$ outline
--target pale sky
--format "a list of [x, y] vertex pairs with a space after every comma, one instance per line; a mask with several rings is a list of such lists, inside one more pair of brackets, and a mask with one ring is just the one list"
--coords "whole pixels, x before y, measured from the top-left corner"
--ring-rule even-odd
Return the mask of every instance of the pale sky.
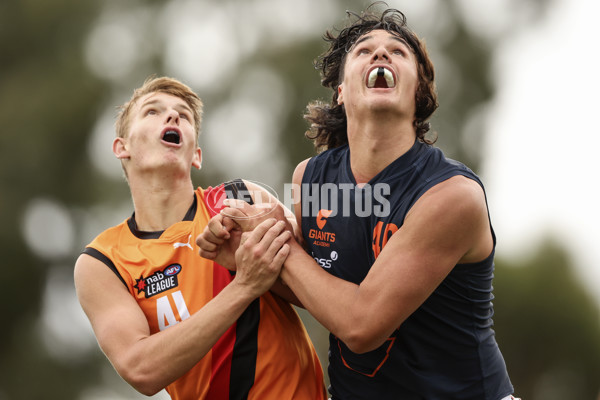
[[597, 41], [600, 37], [600, 26], [597, 19], [600, 3], [590, 0], [559, 0], [551, 9], [547, 19], [514, 37], [508, 37], [495, 52], [494, 74], [498, 89], [496, 100], [489, 110], [486, 127], [485, 154], [482, 175], [486, 183], [493, 220], [499, 238], [498, 253], [506, 256], [515, 257], [529, 254], [546, 235], [551, 235], [568, 249], [577, 265], [578, 271], [593, 295], [600, 301], [600, 197], [598, 186], [600, 131], [597, 122], [600, 88], [598, 46]]

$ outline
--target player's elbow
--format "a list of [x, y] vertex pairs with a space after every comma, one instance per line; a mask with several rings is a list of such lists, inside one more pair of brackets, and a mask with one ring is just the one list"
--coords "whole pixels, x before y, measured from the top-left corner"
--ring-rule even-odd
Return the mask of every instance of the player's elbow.
[[136, 376], [133, 374], [128, 374], [125, 376], [122, 375], [123, 379], [127, 381], [133, 388], [142, 394], [148, 396], [152, 396], [156, 394], [163, 389], [162, 385], [158, 384], [147, 376], [140, 374]]
[[137, 391], [146, 396], [153, 396], [159, 392], [163, 388], [159, 388], [154, 385], [146, 383], [142, 384], [134, 387]]
[[370, 311], [359, 313], [349, 314], [352, 316], [346, 320], [350, 322], [343, 327], [339, 327], [345, 330], [344, 334], [339, 336], [350, 350], [355, 353], [360, 354], [366, 353], [377, 349], [386, 343], [395, 330], [398, 329], [402, 322]]
[[339, 335], [335, 335], [341, 339], [352, 352], [359, 354], [370, 352], [382, 346], [399, 326], [403, 322], [388, 313], [378, 312], [378, 308], [368, 307], [363, 307], [366, 302], [357, 302], [355, 307], [349, 307], [348, 312], [342, 320], [338, 320], [338, 325], [333, 327], [332, 333], [336, 334], [334, 330], [338, 331]]
[[360, 354], [366, 353], [370, 351], [374, 350], [380, 346], [384, 342], [376, 342], [371, 340], [365, 339], [361, 339], [355, 338], [357, 339], [351, 339], [347, 342], [345, 342], [347, 346], [353, 353]]
[[386, 341], [388, 335], [383, 335], [371, 329], [357, 327], [356, 329], [352, 329], [346, 337], [342, 339], [348, 348], [353, 352], [358, 354], [362, 354], [376, 349]]
[[137, 391], [146, 396], [152, 396], [156, 394], [164, 388], [164, 384], [142, 368], [133, 365], [129, 366], [123, 364], [119, 365], [113, 365], [121, 377], [131, 386]]

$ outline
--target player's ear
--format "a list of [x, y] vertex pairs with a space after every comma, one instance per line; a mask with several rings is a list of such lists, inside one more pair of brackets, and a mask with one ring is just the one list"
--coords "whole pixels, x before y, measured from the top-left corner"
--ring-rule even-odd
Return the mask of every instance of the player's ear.
[[129, 159], [130, 157], [129, 151], [127, 149], [127, 144], [125, 139], [120, 137], [118, 137], [114, 139], [113, 144], [113, 152], [117, 158], [122, 160], [125, 159]]
[[337, 90], [338, 94], [337, 101], [338, 105], [343, 105], [344, 101], [343, 100], [343, 82], [339, 84]]
[[193, 166], [198, 169], [201, 169], [202, 157], [202, 151], [200, 147], [197, 147], [196, 152], [195, 150], [194, 156], [192, 162], [192, 166]]

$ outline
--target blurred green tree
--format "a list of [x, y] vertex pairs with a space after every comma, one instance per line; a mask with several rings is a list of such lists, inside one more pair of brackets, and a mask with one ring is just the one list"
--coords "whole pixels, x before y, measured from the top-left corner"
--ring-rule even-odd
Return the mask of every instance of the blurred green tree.
[[494, 302], [496, 313], [494, 317], [496, 334], [505, 358], [517, 394], [527, 400], [557, 400], [565, 398], [595, 400], [600, 392], [600, 312], [596, 300], [585, 291], [580, 280], [576, 277], [573, 263], [560, 244], [548, 239], [529, 259], [510, 262], [498, 258], [494, 284], [494, 291], [496, 298]]
[[0, 274], [0, 301], [2, 305], [3, 327], [0, 331], [0, 398], [76, 398], [77, 393], [92, 382], [94, 369], [91, 360], [83, 360], [75, 365], [59, 364], [48, 355], [42, 344], [39, 318], [43, 291], [48, 267], [53, 262], [34, 255], [24, 242], [20, 227], [28, 201], [38, 196], [53, 198], [68, 205], [86, 203], [87, 194], [79, 189], [81, 182], [91, 178], [93, 174], [84, 151], [87, 136], [96, 116], [96, 103], [106, 89], [90, 73], [84, 64], [82, 55], [84, 34], [97, 13], [100, 2], [68, 0], [50, 2], [27, 0], [23, 1], [4, 1], [0, 3], [0, 124], [2, 131], [0, 138], [0, 240], [2, 252], [2, 268]]
[[[80, 249], [73, 249], [70, 255], [53, 258], [34, 253], [23, 238], [21, 225], [29, 202], [39, 196], [51, 199], [73, 211], [77, 236], [85, 229], [76, 210], [86, 210], [102, 204], [118, 204], [129, 199], [126, 183], [106, 177], [94, 168], [86, 151], [94, 125], [116, 91], [129, 93], [150, 73], [163, 74], [167, 70], [160, 47], [166, 45], [159, 40], [155, 44], [155, 55], [145, 60], [143, 66], [121, 80], [111, 82], [95, 76], [86, 64], [84, 54], [87, 35], [106, 9], [124, 7], [133, 14], [151, 15], [150, 21], [156, 21], [169, 1], [133, 2], [57, 0], [53, 1], [20, 0], [0, 2], [0, 125], [3, 129], [0, 139], [0, 235], [3, 260], [0, 278], [0, 301], [6, 328], [0, 330], [0, 400], [25, 398], [78, 399], [91, 388], [114, 383], [116, 375], [98, 348], [75, 360], [66, 361], [53, 356], [42, 339], [45, 333], [40, 319], [43, 306], [43, 293], [50, 269], [62, 269], [69, 273]], [[558, 244], [550, 243], [533, 259], [525, 261], [522, 268], [509, 268], [507, 262], [499, 260], [496, 281], [496, 323], [498, 338], [518, 393], [528, 399], [551, 399], [557, 393], [569, 398], [592, 399], [598, 392], [598, 384], [592, 379], [598, 376], [598, 310], [571, 275], [571, 263]], [[437, 51], [459, 77], [447, 76], [463, 83], [457, 90], [445, 79], [438, 81], [441, 106], [433, 120], [433, 129], [439, 133], [439, 146], [477, 170], [480, 159], [477, 151], [479, 135], [465, 137], [466, 125], [473, 111], [492, 99], [495, 89], [489, 73], [492, 46], [467, 28], [453, 0], [448, 3], [449, 32]], [[202, 94], [207, 114], [225, 102], [250, 65], [267, 65], [283, 78], [290, 89], [288, 112], [277, 129], [287, 178], [299, 161], [314, 154], [311, 143], [302, 136], [307, 127], [302, 115], [308, 102], [316, 98], [329, 99], [331, 95], [319, 86], [319, 74], [312, 67], [312, 61], [323, 50], [322, 31], [283, 46], [259, 46], [255, 52], [243, 56], [230, 79], [219, 84], [219, 89]], [[326, 366], [327, 333], [307, 313], [301, 313]], [[232, 177], [207, 168], [195, 181], [206, 186]], [[337, 9], [335, 25], [339, 25], [344, 9], [361, 10], [366, 2], [354, 0], [336, 4]], [[532, 17], [541, 15], [552, 2], [545, 0], [528, 1]], [[123, 397], [134, 398], [135, 393], [125, 385], [115, 384], [115, 391], [124, 393]], [[235, 2], [213, 0], [231, 12]], [[421, 32], [408, 15], [411, 26], [426, 38], [428, 32]], [[157, 25], [151, 27], [155, 39], [161, 37]], [[483, 133], [483, 126], [471, 126], [470, 131]], [[565, 392], [569, 385], [578, 391]], [[275, 186], [283, 182], [266, 182]]]

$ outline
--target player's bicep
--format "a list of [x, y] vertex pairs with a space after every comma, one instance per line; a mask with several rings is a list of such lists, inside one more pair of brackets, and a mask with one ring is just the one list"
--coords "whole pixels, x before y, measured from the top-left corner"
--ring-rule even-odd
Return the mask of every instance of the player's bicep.
[[475, 238], [472, 227], [478, 218], [478, 211], [465, 191], [449, 182], [424, 195], [415, 205], [401, 227], [390, 237], [361, 286], [364, 295], [373, 300], [374, 310], [378, 308], [384, 313], [383, 318], [388, 318], [396, 324], [400, 324], [425, 301], [471, 247]]
[[91, 324], [100, 346], [110, 360], [115, 364], [120, 356], [137, 341], [150, 335], [149, 327], [145, 316], [135, 300], [128, 291], [121, 280], [103, 262], [83, 253], [77, 260], [74, 273], [75, 285], [79, 301]]

